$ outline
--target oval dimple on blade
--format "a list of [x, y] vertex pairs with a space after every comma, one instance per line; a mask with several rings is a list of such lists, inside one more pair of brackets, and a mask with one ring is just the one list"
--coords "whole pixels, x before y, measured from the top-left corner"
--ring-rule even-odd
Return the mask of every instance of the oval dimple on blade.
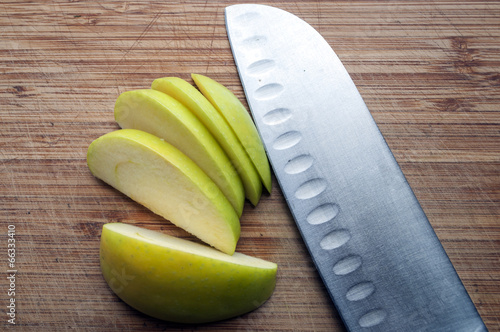
[[339, 209], [337, 205], [332, 203], [328, 203], [320, 206], [316, 208], [311, 212], [307, 215], [306, 219], [309, 224], [314, 225], [319, 225], [328, 222], [332, 220], [338, 215]]
[[370, 311], [363, 315], [359, 320], [359, 325], [364, 328], [367, 328], [375, 326], [381, 324], [385, 319], [387, 315], [386, 311], [382, 309], [376, 309], [371, 311]]
[[295, 193], [295, 197], [302, 200], [309, 199], [317, 196], [325, 190], [327, 186], [327, 182], [322, 178], [314, 178], [316, 179], [309, 180], [299, 186]]
[[284, 171], [288, 174], [298, 174], [304, 172], [310, 168], [313, 164], [314, 160], [312, 156], [309, 154], [302, 154], [288, 161], [284, 168]]
[[261, 75], [270, 71], [276, 66], [275, 61], [271, 59], [262, 59], [256, 61], [249, 65], [247, 69], [247, 73], [250, 75]]
[[351, 255], [349, 256], [344, 258], [337, 262], [333, 267], [333, 272], [337, 275], [341, 276], [346, 275], [355, 271], [361, 266], [362, 262], [362, 260], [360, 256], [356, 255]]
[[374, 286], [373, 282], [369, 281], [365, 282], [362, 282], [354, 286], [349, 289], [346, 295], [346, 298], [350, 301], [359, 301], [364, 299], [371, 295], [375, 290], [375, 286]]
[[283, 123], [290, 119], [292, 116], [292, 111], [288, 108], [279, 107], [272, 110], [267, 113], [263, 116], [262, 120], [264, 124], [273, 126], [276, 125]]
[[351, 235], [349, 231], [345, 229], [340, 229], [331, 232], [324, 237], [321, 241], [320, 243], [320, 247], [325, 250], [332, 250], [340, 247], [347, 243], [350, 239]]
[[263, 35], [254, 35], [243, 40], [242, 43], [243, 46], [251, 48], [255, 48], [263, 46], [267, 41], [267, 37]]
[[302, 135], [297, 131], [289, 131], [285, 133], [276, 138], [276, 139], [273, 144], [273, 148], [276, 150], [284, 150], [292, 147], [296, 145], [301, 141], [302, 137]]
[[267, 100], [272, 99], [277, 97], [283, 92], [284, 88], [284, 86], [278, 83], [269, 83], [257, 89], [254, 94], [254, 98], [258, 100]]
[[253, 22], [257, 20], [262, 18], [262, 17], [259, 13], [254, 11], [249, 11], [251, 12], [246, 12], [237, 16], [235, 20], [234, 21], [238, 26], [243, 27], [247, 26]]

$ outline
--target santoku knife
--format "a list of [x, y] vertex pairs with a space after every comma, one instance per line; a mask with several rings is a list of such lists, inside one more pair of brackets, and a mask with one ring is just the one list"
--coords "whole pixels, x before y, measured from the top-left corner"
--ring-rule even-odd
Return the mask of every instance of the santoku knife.
[[349, 75], [327, 42], [309, 25], [294, 15], [273, 7], [249, 4], [226, 7], [226, 24], [229, 40], [248, 103], [282, 191], [324, 283], [347, 328], [352, 331], [487, 331], [485, 326], [417, 200]]

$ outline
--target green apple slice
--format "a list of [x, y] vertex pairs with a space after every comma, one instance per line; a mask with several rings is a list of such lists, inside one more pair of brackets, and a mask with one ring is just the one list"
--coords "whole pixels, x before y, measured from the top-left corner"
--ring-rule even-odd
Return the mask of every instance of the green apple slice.
[[236, 134], [255, 166], [266, 189], [271, 193], [271, 173], [269, 163], [261, 139], [250, 115], [238, 98], [229, 90], [224, 86], [217, 82], [205, 76], [197, 74], [192, 74], [192, 77], [198, 87], [203, 94], [224, 117]]
[[230, 256], [209, 247], [154, 231], [123, 223], [104, 224], [101, 237], [100, 254], [101, 268], [104, 278], [115, 294], [132, 307], [150, 316], [167, 321], [182, 323], [203, 323], [221, 320], [241, 315], [255, 309], [264, 303], [273, 293], [276, 282], [277, 264], [239, 253]]
[[173, 77], [157, 78], [152, 84], [152, 89], [160, 91], [171, 96], [186, 106], [189, 110], [193, 112], [208, 129], [224, 150], [235, 167], [243, 183], [246, 196], [253, 205], [257, 205], [262, 193], [262, 184], [255, 167], [234, 132], [223, 117], [203, 95], [192, 85], [181, 78]]
[[139, 203], [216, 248], [228, 254], [233, 254], [240, 234], [240, 225], [238, 216], [225, 196], [214, 182], [189, 158], [170, 144], [151, 134], [136, 129], [122, 129], [104, 135], [92, 142], [87, 152], [87, 163], [93, 175], [107, 183]]
[[236, 170], [227, 156], [218, 143], [198, 118], [183, 105], [172, 97], [158, 91], [150, 89], [141, 89], [143, 90], [128, 91], [121, 94], [117, 99], [114, 110], [115, 118], [120, 127], [143, 130], [161, 138], [173, 145], [189, 157], [216, 183], [231, 203], [239, 216], [242, 214], [245, 196], [243, 184]]

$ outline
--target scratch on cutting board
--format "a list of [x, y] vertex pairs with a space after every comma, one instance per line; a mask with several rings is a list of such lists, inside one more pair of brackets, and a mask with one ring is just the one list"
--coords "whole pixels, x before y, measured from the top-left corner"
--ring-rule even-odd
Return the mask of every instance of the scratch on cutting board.
[[[213, 50], [213, 45], [216, 33], [216, 26], [214, 23], [212, 26], [212, 31], [209, 50]], [[215, 16], [214, 21], [216, 22], [218, 21], [219, 11], [220, 10], [216, 10], [215, 12]], [[211, 60], [207, 61], [207, 65], [205, 69], [206, 74], [207, 73], [210, 71], [208, 71], [210, 66]], [[208, 4], [208, 1], [205, 2], [205, 8]]]
[[[125, 52], [120, 59], [111, 69], [109, 73], [111, 74], [115, 73], [116, 68], [123, 63], [123, 62], [130, 52], [136, 48], [136, 47], [144, 38], [154, 25], [159, 18], [163, 15], [163, 11], [159, 10], [161, 11], [156, 12], [156, 13], [144, 29], [139, 36], [133, 43]], [[102, 87], [106, 79], [104, 78], [103, 77], [100, 87]]]
[[144, 39], [145, 35], [150, 31], [152, 27], [163, 13], [162, 11], [158, 11], [142, 32], [140, 35], [134, 42], [131, 46], [125, 53], [121, 59], [122, 60], [131, 52], [142, 39]]

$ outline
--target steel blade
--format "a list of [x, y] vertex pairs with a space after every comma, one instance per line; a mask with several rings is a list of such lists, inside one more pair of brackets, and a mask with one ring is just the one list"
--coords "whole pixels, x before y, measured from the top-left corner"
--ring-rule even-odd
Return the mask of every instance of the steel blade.
[[423, 211], [349, 75], [327, 42], [309, 25], [294, 15], [276, 8], [260, 5], [235, 5], [226, 8], [226, 25], [232, 50], [247, 100], [276, 176], [295, 220], [320, 274], [347, 328], [353, 331], [486, 331], [485, 326]]

